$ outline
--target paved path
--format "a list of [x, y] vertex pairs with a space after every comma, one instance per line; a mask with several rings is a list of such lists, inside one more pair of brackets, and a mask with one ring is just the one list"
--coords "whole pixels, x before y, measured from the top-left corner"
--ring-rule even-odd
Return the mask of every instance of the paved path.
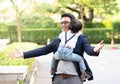
[[36, 77], [37, 75], [35, 82], [35, 84], [51, 84], [51, 78], [50, 71], [51, 61], [53, 54], [51, 53], [45, 56], [35, 58], [38, 60], [38, 63], [37, 63], [39, 67], [37, 73], [37, 74]]
[[[88, 81], [85, 83], [83, 84], [120, 84], [120, 77], [119, 79], [120, 75], [120, 49], [113, 50], [109, 49], [103, 49], [100, 54], [99, 57], [93, 57], [87, 56], [85, 53], [85, 57], [89, 64], [94, 74], [94, 80], [92, 81]], [[49, 71], [50, 73], [50, 66], [51, 62], [52, 54], [48, 54], [48, 55], [41, 57], [36, 58], [39, 60], [39, 65], [40, 67], [38, 75], [37, 82], [36, 84], [51, 84], [51, 77]]]
[[103, 49], [101, 52], [99, 57], [95, 57], [85, 56], [88, 61], [89, 64], [94, 74], [94, 79], [93, 81], [89, 81], [84, 84], [120, 84], [120, 77], [119, 79], [120, 75], [120, 49], [114, 50], [109, 50]]

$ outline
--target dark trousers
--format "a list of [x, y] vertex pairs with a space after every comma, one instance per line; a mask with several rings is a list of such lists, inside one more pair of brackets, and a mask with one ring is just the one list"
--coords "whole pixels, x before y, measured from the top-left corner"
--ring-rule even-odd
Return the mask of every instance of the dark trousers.
[[63, 79], [62, 77], [58, 76], [56, 76], [53, 82], [53, 84], [83, 84], [83, 83], [78, 76], [70, 77], [72, 78]]

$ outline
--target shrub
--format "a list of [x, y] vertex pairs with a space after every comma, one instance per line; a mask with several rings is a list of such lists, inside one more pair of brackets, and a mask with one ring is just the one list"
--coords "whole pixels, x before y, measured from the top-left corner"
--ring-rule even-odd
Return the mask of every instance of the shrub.
[[112, 29], [112, 21], [108, 20], [104, 20], [103, 22], [102, 20], [102, 24], [104, 24], [105, 28]]
[[17, 30], [17, 25], [7, 25], [9, 37], [10, 37], [10, 41], [12, 42], [14, 42], [12, 41], [17, 42], [17, 35], [18, 37]]
[[84, 22], [84, 28], [93, 28], [93, 23], [91, 22]]
[[115, 37], [115, 41], [118, 43], [120, 43], [120, 21], [115, 21], [117, 22], [113, 22], [113, 32]]
[[0, 31], [7, 31], [7, 27], [5, 23], [0, 23]]
[[103, 24], [99, 22], [85, 22], [84, 25], [85, 28], [104, 28], [105, 27], [104, 24]]
[[111, 29], [102, 28], [98, 29], [99, 28], [95, 29], [86, 29], [84, 30], [84, 34], [87, 36], [90, 43], [97, 43], [101, 41], [102, 40], [104, 40], [105, 43], [110, 43], [111, 39], [107, 37], [107, 34], [105, 33], [110, 32], [113, 30]]
[[113, 29], [118, 32], [120, 32], [120, 21], [116, 22], [113, 22]]

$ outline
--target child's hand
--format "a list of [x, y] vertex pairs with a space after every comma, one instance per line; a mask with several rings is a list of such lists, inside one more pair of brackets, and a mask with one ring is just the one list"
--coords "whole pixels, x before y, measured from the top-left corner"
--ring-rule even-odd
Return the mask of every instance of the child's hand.
[[70, 49], [71, 49], [71, 46], [67, 45], [66, 47]]

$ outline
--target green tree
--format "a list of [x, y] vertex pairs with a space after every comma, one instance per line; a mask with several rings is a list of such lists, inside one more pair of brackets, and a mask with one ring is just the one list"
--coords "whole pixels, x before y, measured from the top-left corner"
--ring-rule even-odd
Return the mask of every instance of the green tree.
[[[57, 0], [59, 4], [58, 6], [60, 7], [56, 8], [56, 12], [60, 10], [63, 12], [66, 10], [64, 9], [67, 9], [73, 12], [76, 12], [78, 14], [78, 18], [83, 20], [83, 22], [86, 21], [92, 21], [94, 17], [94, 13], [96, 13], [100, 15], [104, 15], [108, 14], [112, 15], [117, 12], [118, 12], [119, 8], [116, 6], [118, 6], [116, 0], [68, 0], [70, 1], [66, 0]], [[88, 17], [86, 16], [88, 13]]]
[[14, 0], [10, 0], [16, 13], [17, 26], [18, 36], [18, 42], [21, 42], [22, 40], [22, 16], [27, 7], [28, 7], [31, 0], [21, 0], [23, 1], [16, 0], [18, 1]]
[[53, 4], [46, 3], [42, 2], [34, 2], [32, 5], [31, 4], [32, 8], [29, 14], [25, 15], [23, 18], [23, 26], [26, 27], [30, 27], [45, 28], [52, 28], [56, 27], [57, 24], [56, 24], [52, 18], [53, 13], [52, 10], [53, 10], [52, 6]]
[[26, 27], [29, 28], [55, 28], [54, 20], [48, 16], [45, 16], [41, 14], [37, 15], [34, 13], [35, 14], [25, 16], [24, 18], [23, 16], [23, 27], [26, 28]]

